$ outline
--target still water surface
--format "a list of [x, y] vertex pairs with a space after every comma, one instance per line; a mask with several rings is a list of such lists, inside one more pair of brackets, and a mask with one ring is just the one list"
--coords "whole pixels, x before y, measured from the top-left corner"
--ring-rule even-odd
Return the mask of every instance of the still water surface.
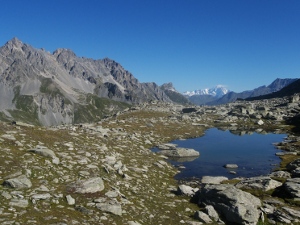
[[[205, 175], [214, 176], [225, 176], [229, 178], [239, 177], [237, 176], [249, 177], [261, 175], [265, 175], [269, 173], [280, 164], [280, 158], [274, 155], [279, 151], [272, 143], [284, 141], [285, 134], [275, 134], [271, 133], [267, 134], [262, 134], [254, 133], [250, 135], [246, 134], [241, 136], [233, 134], [228, 131], [223, 131], [216, 128], [208, 129], [204, 136], [198, 138], [185, 140], [177, 140], [171, 143], [178, 144], [178, 147], [192, 148], [200, 152], [200, 156], [192, 161], [188, 162], [169, 161], [175, 166], [182, 165], [187, 168], [176, 175], [175, 179], [182, 179], [195, 177], [200, 178]], [[236, 164], [240, 167], [234, 170], [236, 174], [231, 174], [229, 170], [223, 167], [227, 163]]]

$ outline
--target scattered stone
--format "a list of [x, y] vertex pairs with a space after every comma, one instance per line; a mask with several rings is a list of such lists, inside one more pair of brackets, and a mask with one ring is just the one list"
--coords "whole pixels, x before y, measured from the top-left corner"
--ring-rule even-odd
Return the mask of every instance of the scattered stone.
[[27, 199], [11, 199], [10, 203], [9, 204], [10, 206], [15, 207], [25, 208], [28, 207], [28, 203], [29, 204]]
[[46, 147], [38, 145], [37, 144], [36, 148], [28, 150], [30, 152], [32, 152], [39, 155], [50, 158], [52, 159], [52, 163], [57, 164], [55, 165], [59, 164], [60, 161], [58, 157], [56, 157], [55, 153], [51, 150]]
[[177, 148], [174, 150], [162, 150], [157, 153], [164, 155], [168, 157], [197, 157], [201, 154], [199, 152], [193, 149], [183, 148]]
[[272, 172], [270, 175], [270, 177], [287, 178], [291, 178], [291, 176], [289, 172], [285, 171], [274, 171], [276, 172]]
[[196, 211], [195, 215], [194, 213], [194, 218], [200, 221], [200, 222], [207, 223], [211, 223], [213, 222], [209, 216], [203, 212], [201, 211]]
[[93, 193], [102, 191], [104, 188], [104, 183], [102, 179], [103, 178], [97, 177], [93, 178], [92, 178], [85, 180], [79, 180], [75, 182], [68, 185], [67, 188], [69, 192], [80, 193], [82, 194], [87, 193]]
[[30, 188], [32, 187], [32, 183], [31, 182], [25, 175], [22, 175], [15, 178], [12, 178], [4, 181], [3, 185], [6, 186], [17, 189], [23, 189]]
[[67, 195], [66, 198], [68, 205], [75, 205], [75, 200], [71, 195]]
[[261, 120], [260, 120], [256, 123], [259, 125], [263, 125], [265, 123]]
[[230, 169], [234, 169], [238, 168], [238, 165], [236, 164], [228, 164], [224, 165], [224, 167]]
[[2, 196], [7, 199], [11, 199], [12, 197], [8, 192], [4, 191], [1, 193], [1, 197]]
[[121, 216], [122, 214], [122, 209], [120, 204], [116, 202], [107, 202], [103, 203], [97, 203], [96, 206], [98, 209], [102, 211], [111, 213], [115, 215]]
[[212, 219], [215, 221], [218, 221], [219, 220], [219, 216], [218, 214], [212, 205], [209, 205], [205, 206], [204, 212]]
[[45, 200], [51, 198], [51, 195], [48, 193], [44, 193], [46, 194], [35, 194], [31, 196], [31, 199], [36, 200]]
[[119, 193], [115, 191], [110, 191], [106, 193], [105, 192], [105, 196], [109, 197], [110, 198], [115, 198], [119, 196]]
[[91, 215], [94, 214], [94, 211], [87, 208], [83, 206], [77, 205], [79, 206], [75, 206], [75, 210], [76, 210], [82, 213], [87, 215]]
[[135, 221], [128, 221], [128, 225], [141, 225], [141, 224]]

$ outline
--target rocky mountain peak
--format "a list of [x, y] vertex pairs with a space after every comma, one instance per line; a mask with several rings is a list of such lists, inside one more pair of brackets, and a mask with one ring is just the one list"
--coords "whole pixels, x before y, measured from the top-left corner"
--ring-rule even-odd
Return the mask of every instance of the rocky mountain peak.
[[23, 44], [17, 37], [15, 37], [13, 38], [5, 44], [7, 45], [5, 46], [9, 46], [11, 48], [15, 47], [16, 48], [20, 48], [24, 45]]
[[5, 55], [10, 53], [17, 52], [23, 52], [24, 44], [17, 38], [15, 37], [13, 38], [6, 43], [1, 49], [2, 49], [2, 54], [4, 53]]
[[174, 87], [172, 82], [168, 82], [170, 83], [165, 83], [160, 87], [164, 90], [168, 90], [172, 91], [177, 92], [177, 91]]
[[76, 57], [76, 55], [72, 50], [64, 48], [60, 48], [56, 50], [53, 53], [53, 55], [57, 58], [62, 57], [68, 59]]

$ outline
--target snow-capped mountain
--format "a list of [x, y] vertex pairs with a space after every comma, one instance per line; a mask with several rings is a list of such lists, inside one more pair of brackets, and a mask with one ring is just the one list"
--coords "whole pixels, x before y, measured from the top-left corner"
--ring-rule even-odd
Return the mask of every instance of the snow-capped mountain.
[[210, 95], [214, 97], [219, 98], [228, 93], [229, 91], [225, 86], [221, 85], [218, 85], [212, 88], [201, 89], [193, 91], [187, 91], [183, 93], [185, 96], [189, 96], [190, 97], [196, 95]]

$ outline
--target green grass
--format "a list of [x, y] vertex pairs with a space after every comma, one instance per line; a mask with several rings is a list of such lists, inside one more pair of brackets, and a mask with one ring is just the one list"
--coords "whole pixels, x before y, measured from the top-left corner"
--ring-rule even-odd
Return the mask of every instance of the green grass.
[[114, 114], [112, 113], [117, 112], [130, 106], [130, 105], [125, 103], [119, 102], [104, 98], [101, 98], [95, 95], [89, 94], [88, 94], [85, 100], [79, 104], [75, 104], [74, 109], [74, 122], [75, 124], [80, 123], [91, 122], [95, 122], [101, 120], [104, 116]]

